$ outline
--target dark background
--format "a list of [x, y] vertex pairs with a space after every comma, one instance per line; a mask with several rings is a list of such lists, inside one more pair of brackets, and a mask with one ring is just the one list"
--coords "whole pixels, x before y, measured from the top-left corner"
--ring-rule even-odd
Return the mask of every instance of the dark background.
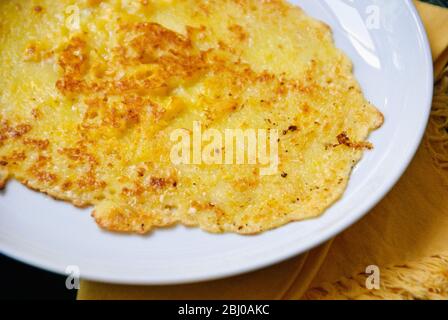
[[66, 289], [65, 282], [65, 277], [53, 274], [15, 261], [0, 254], [0, 273], [1, 277], [0, 284], [0, 299], [55, 299], [74, 300], [76, 297], [76, 291]]
[[441, 6], [448, 7], [448, 0], [422, 0], [422, 1], [431, 3], [437, 5]]
[[[74, 300], [76, 297], [76, 290], [68, 290], [65, 286], [65, 277], [40, 270], [15, 261], [0, 254], [0, 273], [1, 277], [0, 288], [0, 299], [51, 299]], [[438, 5], [448, 7], [448, 0], [422, 0]], [[448, 30], [442, 31], [440, 32], [448, 32]], [[391, 0], [394, 1], [401, 1], [399, 0]]]

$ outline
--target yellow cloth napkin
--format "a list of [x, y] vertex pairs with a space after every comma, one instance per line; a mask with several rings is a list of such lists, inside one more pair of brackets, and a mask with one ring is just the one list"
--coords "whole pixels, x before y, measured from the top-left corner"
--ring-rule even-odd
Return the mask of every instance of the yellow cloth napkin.
[[[443, 127], [448, 123], [448, 96], [443, 93], [448, 87], [448, 78], [440, 85], [432, 118], [425, 141], [407, 172], [395, 188], [369, 215], [335, 239], [305, 254], [274, 266], [244, 275], [225, 279], [194, 284], [171, 286], [124, 286], [82, 281], [77, 299], [283, 299], [400, 298], [448, 298], [448, 189], [442, 179], [448, 166], [448, 133]], [[430, 38], [437, 75], [441, 75], [442, 70], [448, 60], [448, 10], [417, 2], [418, 9], [424, 21]], [[368, 265], [377, 265], [380, 269], [381, 290], [368, 290], [365, 285], [366, 277], [363, 273]]]
[[436, 78], [440, 78], [443, 69], [448, 61], [448, 18], [447, 9], [413, 0], [423, 20], [431, 46], [433, 59], [435, 63], [434, 67], [435, 67], [434, 73]]

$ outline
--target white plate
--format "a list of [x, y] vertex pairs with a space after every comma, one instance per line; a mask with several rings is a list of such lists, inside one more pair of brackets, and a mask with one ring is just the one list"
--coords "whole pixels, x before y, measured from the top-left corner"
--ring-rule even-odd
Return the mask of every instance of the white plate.
[[[322, 217], [304, 222], [297, 222], [257, 236], [240, 236], [232, 234], [212, 235], [199, 230], [180, 227], [157, 231], [147, 236], [118, 235], [101, 231], [90, 216], [90, 210], [82, 211], [62, 202], [58, 202], [26, 189], [14, 181], [9, 184], [5, 193], [0, 195], [0, 252], [33, 265], [63, 274], [68, 265], [79, 266], [82, 278], [107, 282], [137, 284], [167, 284], [191, 282], [229, 276], [267, 266], [303, 252], [334, 236], [355, 222], [373, 207], [394, 185], [410, 162], [421, 140], [429, 115], [433, 80], [431, 54], [425, 32], [411, 0], [298, 0], [293, 2], [302, 6], [307, 13], [328, 23], [333, 28], [336, 42], [353, 60], [356, 74], [367, 97], [384, 113], [386, 121], [383, 127], [370, 137], [376, 148], [367, 154], [355, 170], [343, 199], [330, 208]], [[376, 13], [380, 19], [380, 25], [375, 24]]]

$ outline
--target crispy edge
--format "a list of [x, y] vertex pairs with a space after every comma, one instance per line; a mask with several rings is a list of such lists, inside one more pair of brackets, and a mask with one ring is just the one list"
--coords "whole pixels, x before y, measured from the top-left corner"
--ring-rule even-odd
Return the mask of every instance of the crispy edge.
[[170, 215], [155, 214], [149, 213], [143, 214], [134, 211], [129, 212], [117, 206], [111, 201], [104, 201], [96, 205], [91, 215], [94, 219], [98, 226], [105, 230], [120, 233], [128, 233], [147, 234], [157, 228], [163, 228], [170, 227], [182, 222]]

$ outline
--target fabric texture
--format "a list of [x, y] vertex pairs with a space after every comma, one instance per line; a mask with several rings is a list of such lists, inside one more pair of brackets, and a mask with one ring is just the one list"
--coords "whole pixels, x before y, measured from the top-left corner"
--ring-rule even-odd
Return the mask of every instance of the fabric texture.
[[[124, 286], [82, 281], [78, 296], [79, 300], [98, 299], [448, 299], [448, 104], [448, 71], [442, 72], [448, 60], [448, 10], [424, 3], [416, 3], [426, 27], [430, 39], [438, 84], [436, 88], [431, 120], [424, 140], [415, 158], [403, 177], [390, 193], [366, 217], [334, 239], [307, 253], [271, 267], [236, 277], [194, 284], [169, 286]], [[380, 271], [380, 289], [366, 289], [366, 266], [376, 265]]]

